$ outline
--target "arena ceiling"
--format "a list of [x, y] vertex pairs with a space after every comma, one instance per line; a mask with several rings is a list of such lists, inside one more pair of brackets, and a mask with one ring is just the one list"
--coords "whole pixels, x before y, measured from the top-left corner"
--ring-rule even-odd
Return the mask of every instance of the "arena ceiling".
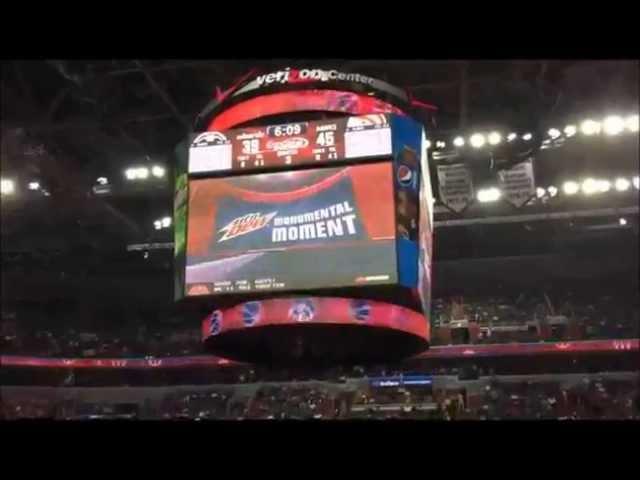
[[438, 106], [437, 128], [443, 130], [500, 126], [515, 128], [531, 128], [572, 115], [602, 114], [610, 110], [638, 108], [638, 61], [601, 61], [563, 60], [478, 61], [340, 60], [305, 61], [284, 59], [219, 61], [215, 60], [83, 60], [11, 61], [3, 63], [1, 115], [2, 153], [1, 173], [38, 178], [46, 185], [51, 195], [45, 207], [14, 208], [3, 200], [3, 246], [16, 245], [18, 232], [40, 232], [61, 245], [73, 238], [75, 243], [108, 244], [115, 238], [142, 239], [156, 212], [171, 210], [171, 188], [148, 189], [131, 200], [99, 198], [88, 193], [98, 176], [122, 176], [124, 169], [135, 162], [164, 162], [174, 147], [191, 129], [194, 118], [215, 95], [218, 88], [224, 90], [253, 68], [268, 71], [285, 66], [338, 68], [344, 71], [362, 73], [408, 89], [418, 99]]

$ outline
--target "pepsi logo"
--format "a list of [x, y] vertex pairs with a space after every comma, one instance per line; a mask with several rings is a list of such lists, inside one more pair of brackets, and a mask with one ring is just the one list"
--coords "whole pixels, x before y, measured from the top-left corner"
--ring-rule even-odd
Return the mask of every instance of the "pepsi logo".
[[210, 335], [216, 335], [221, 332], [223, 315], [221, 310], [216, 310], [212, 312], [210, 320], [209, 331]]
[[260, 321], [262, 310], [262, 306], [260, 302], [256, 301], [247, 302], [242, 305], [242, 317], [244, 325], [248, 327], [255, 325], [256, 323]]
[[404, 164], [403, 164], [398, 167], [397, 174], [397, 178], [400, 184], [404, 186], [410, 185], [412, 183], [414, 175], [413, 174], [413, 170]]
[[299, 300], [294, 302], [288, 313], [291, 320], [297, 322], [306, 322], [310, 321], [314, 318], [315, 314], [315, 308], [311, 300], [306, 299], [304, 300]]

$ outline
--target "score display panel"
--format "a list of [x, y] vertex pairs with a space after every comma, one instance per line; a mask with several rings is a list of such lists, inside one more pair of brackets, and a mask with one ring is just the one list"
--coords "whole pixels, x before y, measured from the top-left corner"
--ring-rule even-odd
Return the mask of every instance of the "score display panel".
[[388, 116], [384, 114], [369, 115], [311, 122], [303, 122], [230, 130], [223, 132], [211, 131], [202, 133], [194, 137], [190, 145], [188, 170], [190, 174], [209, 174], [225, 172], [248, 172], [252, 170], [281, 169], [317, 163], [328, 163], [361, 158], [372, 158], [388, 156], [392, 154], [391, 130]]

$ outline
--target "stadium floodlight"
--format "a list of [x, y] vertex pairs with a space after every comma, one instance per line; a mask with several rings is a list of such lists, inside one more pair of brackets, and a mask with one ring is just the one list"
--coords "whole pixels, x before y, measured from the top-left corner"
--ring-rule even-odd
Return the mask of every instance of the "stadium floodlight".
[[454, 146], [459, 147], [461, 147], [465, 145], [465, 141], [463, 137], [459, 136], [453, 140], [453, 142]]
[[108, 180], [107, 177], [98, 177], [97, 180], [96, 180], [99, 185], [106, 185], [108, 184]]
[[532, 139], [532, 134], [530, 133], [526, 133], [522, 136], [523, 140], [528, 141]]
[[617, 178], [614, 185], [616, 190], [622, 192], [622, 191], [626, 191], [630, 188], [631, 184], [631, 182], [625, 178]]
[[582, 190], [585, 195], [591, 195], [600, 191], [600, 183], [599, 181], [592, 178], [588, 178], [583, 181], [582, 186]]
[[604, 193], [610, 191], [611, 187], [611, 182], [607, 180], [598, 180], [598, 191]]
[[156, 230], [160, 230], [162, 228], [162, 224], [161, 220], [155, 220], [154, 223], [154, 227]]
[[128, 180], [135, 180], [137, 177], [137, 169], [133, 168], [128, 168], [125, 172], [125, 176], [127, 179]]
[[151, 170], [152, 175], [155, 177], [160, 178], [164, 177], [164, 176], [166, 172], [164, 167], [158, 165], [154, 165]]
[[443, 141], [437, 141], [436, 144], [436, 148], [439, 148], [444, 149], [446, 147], [446, 143]]
[[146, 167], [139, 167], [137, 170], [137, 175], [136, 173], [137, 178], [142, 179], [147, 179], [149, 175], [149, 169]]
[[623, 226], [627, 225], [627, 220], [625, 218], [621, 217], [620, 219], [619, 217], [619, 223], [622, 227]]
[[632, 180], [632, 182], [635, 188], [639, 190], [640, 182], [639, 176], [634, 176]]
[[33, 181], [28, 183], [28, 189], [34, 191], [36, 191], [40, 189], [40, 185], [39, 182], [35, 181]]
[[603, 124], [603, 128], [604, 132], [608, 135], [616, 135], [620, 133], [624, 130], [625, 126], [625, 122], [623, 118], [619, 116], [613, 115], [605, 118]]
[[163, 228], [167, 228], [171, 226], [172, 221], [171, 217], [165, 217], [161, 219], [161, 224]]
[[476, 148], [480, 148], [485, 145], [486, 139], [485, 141], [485, 136], [479, 133], [476, 133], [471, 136], [469, 140], [472, 147]]
[[499, 144], [502, 140], [502, 139], [501, 135], [497, 132], [491, 132], [488, 136], [488, 141], [490, 145], [495, 145]]
[[582, 133], [589, 136], [599, 133], [601, 129], [601, 125], [600, 123], [590, 119], [583, 121], [580, 128]]
[[431, 148], [431, 144], [432, 145], [430, 140], [426, 140], [426, 147], [427, 149]]
[[564, 132], [567, 137], [571, 137], [575, 135], [577, 132], [577, 127], [573, 125], [569, 125], [565, 127]]
[[512, 132], [507, 137], [507, 141], [510, 142], [514, 141], [517, 137], [517, 134]]
[[573, 181], [568, 181], [563, 184], [563, 190], [565, 194], [569, 195], [573, 195], [577, 193], [579, 191], [580, 187], [578, 183]]
[[537, 187], [536, 192], [536, 194], [537, 198], [541, 198], [545, 196], [546, 192], [546, 190], [545, 189], [541, 187]]
[[639, 130], [639, 116], [640, 115], [636, 114], [628, 117], [625, 121], [625, 125], [628, 130], [632, 132], [638, 132]]
[[547, 189], [548, 192], [551, 197], [555, 197], [557, 195], [558, 191], [557, 187], [553, 186], [549, 186]]
[[10, 195], [14, 194], [15, 190], [15, 185], [13, 180], [9, 179], [1, 179], [0, 182], [0, 194], [5, 195]]
[[548, 130], [548, 134], [551, 138], [555, 140], [556, 138], [560, 137], [561, 133], [557, 128], [552, 128]]
[[499, 189], [494, 187], [483, 189], [479, 190], [477, 194], [477, 198], [479, 202], [484, 203], [497, 201], [501, 197], [501, 193]]

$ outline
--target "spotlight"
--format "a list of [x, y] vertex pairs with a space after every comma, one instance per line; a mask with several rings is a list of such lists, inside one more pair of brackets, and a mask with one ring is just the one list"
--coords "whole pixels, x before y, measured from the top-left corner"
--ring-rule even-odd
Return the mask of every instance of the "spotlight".
[[563, 189], [564, 193], [568, 195], [572, 195], [576, 194], [579, 190], [580, 189], [579, 184], [573, 181], [568, 181], [563, 184]]
[[610, 191], [611, 187], [611, 182], [607, 180], [598, 180], [598, 191], [604, 193]]
[[632, 182], [635, 188], [638, 189], [639, 189], [640, 183], [639, 177], [638, 176], [634, 176], [632, 180]]
[[517, 134], [515, 133], [510, 133], [507, 137], [507, 141], [510, 142], [516, 139], [517, 138]]
[[582, 133], [589, 136], [599, 133], [601, 129], [601, 125], [600, 123], [590, 119], [583, 121], [580, 128]]
[[496, 201], [500, 198], [501, 194], [500, 190], [494, 187], [490, 188], [478, 190], [477, 197], [478, 201], [482, 203], [492, 202]]
[[627, 225], [627, 220], [624, 218], [619, 218], [619, 223], [622, 227], [623, 226]]
[[582, 185], [582, 189], [583, 193], [587, 195], [591, 195], [598, 192], [600, 190], [600, 186], [598, 181], [592, 178], [588, 178], [583, 181]]
[[548, 130], [548, 135], [553, 139], [559, 138], [561, 134], [560, 130], [559, 130], [555, 128], [552, 128]]
[[29, 182], [28, 187], [29, 191], [30, 190], [36, 191], [40, 189], [40, 185], [39, 182], [35, 181], [31, 181], [33, 182]]
[[469, 140], [472, 147], [476, 148], [480, 148], [484, 145], [486, 140], [485, 139], [484, 135], [480, 134], [481, 133], [476, 133], [471, 136]]
[[548, 192], [551, 197], [555, 197], [557, 195], [558, 191], [558, 189], [554, 186], [549, 186], [547, 189]]
[[171, 217], [164, 217], [163, 219], [162, 217], [161, 223], [162, 227], [167, 228], [171, 225], [172, 221]]
[[619, 178], [615, 180], [615, 189], [618, 191], [627, 191], [630, 187], [630, 182], [625, 178]]
[[146, 167], [141, 167], [137, 169], [137, 177], [141, 179], [147, 179], [149, 175], [149, 169]]
[[137, 169], [132, 168], [128, 168], [125, 172], [125, 177], [126, 175], [127, 180], [132, 180], [136, 179], [137, 175]]
[[575, 135], [577, 132], [577, 127], [573, 125], [569, 125], [565, 127], [564, 132], [567, 137], [571, 137]]
[[497, 132], [491, 132], [488, 136], [488, 141], [490, 145], [496, 145], [500, 143], [502, 139], [501, 135]]
[[464, 138], [460, 136], [457, 136], [453, 141], [454, 146], [459, 147], [460, 147], [464, 146], [465, 142]]
[[161, 220], [158, 220], [154, 221], [154, 227], [156, 230], [160, 230], [162, 228], [162, 224]]
[[426, 140], [426, 147], [427, 149], [431, 148], [431, 144], [432, 145], [430, 141], [428, 140]]
[[446, 147], [446, 143], [443, 141], [437, 141], [436, 144], [436, 148], [444, 149]]
[[536, 194], [537, 198], [541, 198], [545, 196], [546, 192], [544, 188], [540, 187], [539, 186], [536, 190]]
[[0, 182], [0, 194], [5, 195], [10, 195], [14, 194], [15, 190], [15, 185], [13, 180], [9, 179], [1, 179]]
[[616, 135], [620, 133], [624, 130], [625, 125], [625, 121], [619, 116], [609, 116], [603, 121], [603, 126], [604, 132], [608, 135]]
[[100, 185], [107, 185], [108, 183], [108, 179], [105, 177], [101, 177], [97, 178], [97, 183]]
[[532, 139], [532, 134], [530, 133], [526, 133], [522, 136], [523, 140], [528, 141]]
[[625, 121], [626, 128], [630, 131], [633, 132], [638, 132], [639, 128], [639, 117], [636, 113], [636, 115], [632, 115], [628, 117]]
[[161, 166], [156, 165], [152, 167], [151, 171], [152, 175], [158, 178], [164, 177], [165, 173], [165, 168]]

